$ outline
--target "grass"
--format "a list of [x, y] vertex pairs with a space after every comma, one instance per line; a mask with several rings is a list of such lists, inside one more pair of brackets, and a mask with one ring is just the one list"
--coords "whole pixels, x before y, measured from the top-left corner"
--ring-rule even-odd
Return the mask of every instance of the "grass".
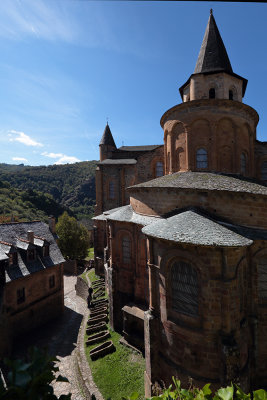
[[[120, 400], [124, 397], [126, 398], [134, 392], [138, 393], [140, 399], [144, 399], [144, 380], [145, 360], [141, 354], [119, 343], [121, 335], [111, 329], [109, 325], [108, 326], [111, 336], [110, 340], [111, 340], [116, 348], [115, 352], [92, 362], [89, 353], [92, 348], [96, 347], [96, 343], [90, 346], [85, 346], [86, 356], [91, 369], [94, 381], [96, 384], [105, 400], [109, 399], [114, 400]], [[87, 273], [91, 282], [92, 282], [100, 278], [95, 273], [94, 269], [92, 269]], [[85, 334], [85, 342], [87, 339], [89, 335]]]
[[[109, 328], [111, 336], [110, 340], [112, 340], [116, 348], [115, 352], [97, 360], [92, 361], [88, 352], [97, 345], [85, 346], [86, 356], [91, 369], [94, 381], [99, 389], [105, 400], [109, 399], [116, 400], [120, 400], [124, 397], [128, 397], [134, 392], [138, 392], [140, 400], [144, 398], [144, 379], [145, 361], [141, 354], [119, 343], [120, 335]], [[85, 341], [89, 336], [85, 335]]]
[[92, 248], [89, 248], [87, 257], [85, 258], [88, 262], [90, 259], [94, 259], [94, 247], [90, 247]]

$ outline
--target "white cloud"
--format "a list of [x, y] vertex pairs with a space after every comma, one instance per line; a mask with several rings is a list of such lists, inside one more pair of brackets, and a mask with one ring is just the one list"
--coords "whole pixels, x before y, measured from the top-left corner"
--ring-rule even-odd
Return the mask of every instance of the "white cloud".
[[49, 152], [51, 153], [46, 152], [42, 152], [44, 153], [41, 153], [41, 155], [51, 158], [60, 158], [64, 156], [62, 153], [57, 153]]
[[51, 158], [60, 158], [53, 164], [58, 165], [64, 164], [71, 163], [69, 164], [74, 163], [82, 161], [80, 160], [74, 156], [68, 156], [61, 153], [57, 153], [49, 152], [51, 153], [45, 152], [44, 152], [40, 154], [42, 155]]
[[0, 24], [1, 28], [0, 35], [10, 38], [19, 39], [24, 35], [32, 35], [38, 38], [42, 38], [50, 40], [59, 39], [66, 41], [72, 41], [78, 26], [69, 16], [63, 2], [46, 4], [46, 2], [41, 0], [22, 0], [1, 0], [0, 5]]
[[12, 160], [15, 161], [22, 161], [26, 162], [29, 161], [25, 158], [21, 157], [12, 157]]
[[82, 161], [77, 158], [73, 156], [71, 156], [63, 155], [59, 160], [54, 163], [56, 165], [64, 164], [69, 163], [71, 163], [69, 164], [79, 162]]
[[9, 137], [9, 141], [13, 142], [16, 141], [28, 146], [33, 146], [42, 147], [43, 145], [43, 144], [38, 142], [31, 138], [23, 132], [12, 130], [10, 130], [8, 135]]

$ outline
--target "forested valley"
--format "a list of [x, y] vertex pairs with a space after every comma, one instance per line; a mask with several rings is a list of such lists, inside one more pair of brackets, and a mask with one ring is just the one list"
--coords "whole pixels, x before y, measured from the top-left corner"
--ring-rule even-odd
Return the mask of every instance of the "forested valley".
[[74, 216], [78, 219], [89, 218], [93, 215], [95, 203], [95, 170], [97, 161], [87, 161], [73, 164], [42, 166], [31, 166], [4, 164], [0, 164], [0, 213], [2, 220], [12, 217], [18, 220], [28, 220], [39, 219], [46, 220], [49, 215], [59, 216], [66, 210], [70, 215]]

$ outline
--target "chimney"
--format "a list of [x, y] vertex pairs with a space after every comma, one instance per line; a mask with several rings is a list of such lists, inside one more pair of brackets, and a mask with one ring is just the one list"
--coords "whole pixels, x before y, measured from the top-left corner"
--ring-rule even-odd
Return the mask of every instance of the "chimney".
[[28, 231], [27, 234], [27, 238], [30, 243], [34, 243], [34, 232], [32, 231]]
[[56, 226], [55, 222], [55, 218], [52, 216], [50, 216], [49, 219], [49, 228], [52, 234], [55, 234], [56, 233], [55, 224]]

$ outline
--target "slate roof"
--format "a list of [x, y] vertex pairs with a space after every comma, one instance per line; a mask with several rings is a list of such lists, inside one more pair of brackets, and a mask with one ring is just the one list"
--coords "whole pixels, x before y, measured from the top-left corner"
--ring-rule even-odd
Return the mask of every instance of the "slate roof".
[[225, 47], [213, 15], [211, 11], [211, 13], [208, 22], [199, 54], [194, 72], [194, 74], [218, 71], [223, 71], [233, 73], [230, 61]]
[[98, 163], [98, 165], [121, 165], [123, 164], [128, 165], [133, 165], [137, 163], [137, 160], [133, 159], [106, 159]]
[[143, 146], [122, 146], [117, 150], [126, 151], [151, 151], [156, 149], [157, 148], [163, 146], [161, 145], [145, 145]]
[[245, 237], [240, 235], [210, 219], [207, 218], [193, 211], [186, 211], [169, 218], [157, 221], [143, 228], [142, 231], [146, 235], [157, 238], [176, 242], [196, 245], [209, 246], [232, 247], [240, 247], [252, 245], [253, 241]]
[[100, 142], [100, 145], [108, 145], [112, 146], [116, 148], [116, 147], [111, 131], [109, 126], [107, 122], [107, 124], [106, 126]]
[[94, 220], [98, 220], [96, 221], [100, 220], [104, 221], [108, 219], [106, 218], [111, 214], [115, 212], [121, 208], [126, 207], [128, 206], [122, 206], [124, 207], [119, 207], [109, 210], [105, 211], [101, 214], [97, 216], [92, 218]]
[[[32, 222], [10, 223], [0, 225], [0, 254], [3, 253], [7, 254], [7, 246], [1, 242], [2, 241], [9, 243], [16, 247], [19, 239], [25, 239], [25, 241], [19, 240], [20, 244], [24, 243], [26, 246], [24, 250], [22, 248], [18, 248], [18, 265], [5, 266], [6, 272], [6, 282], [23, 277], [42, 270], [46, 268], [51, 267], [64, 262], [65, 261], [56, 243], [54, 236], [50, 231], [48, 225], [40, 221], [36, 221]], [[27, 231], [31, 231], [39, 238], [34, 238], [34, 242], [38, 241], [33, 245], [37, 245], [37, 255], [36, 260], [28, 262], [26, 258], [27, 238]], [[49, 245], [49, 257], [43, 257], [40, 247], [40, 238], [45, 239]]]
[[205, 172], [190, 172], [179, 172], [161, 177], [129, 187], [128, 190], [133, 190], [137, 188], [169, 188], [190, 189], [214, 191], [218, 191], [235, 192], [267, 195], [267, 186], [251, 179], [247, 179], [241, 176], [228, 175], [219, 173]]
[[162, 218], [151, 216], [145, 216], [134, 212], [131, 205], [121, 207], [116, 211], [107, 216], [107, 219], [110, 220], [124, 222], [129, 222], [142, 225], [145, 226], [154, 222], [157, 220], [161, 220]]

